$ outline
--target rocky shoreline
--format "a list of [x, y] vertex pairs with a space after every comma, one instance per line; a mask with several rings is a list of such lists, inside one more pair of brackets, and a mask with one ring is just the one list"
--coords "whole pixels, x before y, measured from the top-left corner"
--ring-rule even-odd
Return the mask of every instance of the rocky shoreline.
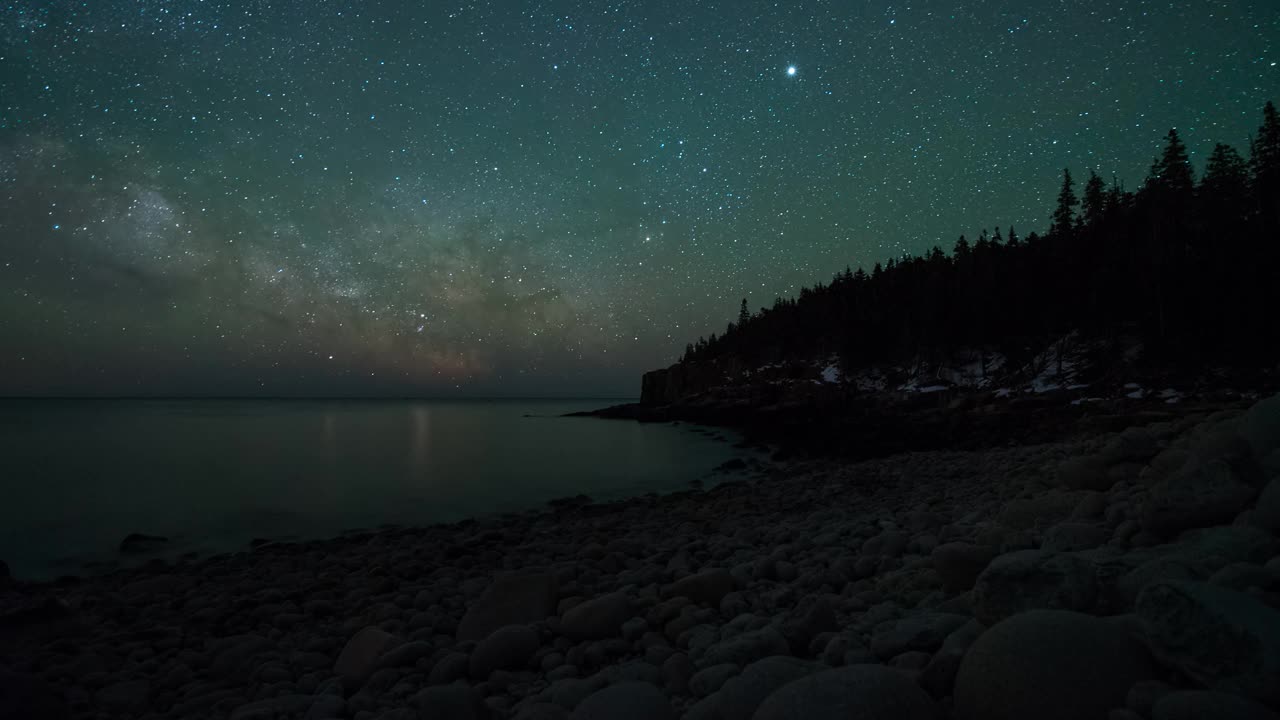
[[0, 583], [0, 717], [172, 718], [416, 720], [420, 718], [690, 718], [696, 720], [807, 718], [1103, 718], [1107, 720], [1278, 717], [1280, 696], [1280, 395], [1241, 411], [1186, 415], [1116, 432], [1016, 447], [908, 452], [860, 463], [826, 459], [751, 466], [743, 479], [711, 488], [604, 504], [568, 499], [543, 510], [423, 528], [387, 530], [307, 543], [262, 545], [247, 552], [49, 584]]

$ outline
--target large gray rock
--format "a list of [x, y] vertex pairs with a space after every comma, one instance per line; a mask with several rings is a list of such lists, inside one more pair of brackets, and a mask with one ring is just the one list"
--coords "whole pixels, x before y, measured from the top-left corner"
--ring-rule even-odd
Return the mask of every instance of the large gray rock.
[[1045, 528], [1067, 519], [1073, 512], [1080, 499], [1080, 493], [1054, 490], [1031, 497], [1014, 499], [1005, 504], [997, 517], [1003, 526], [1015, 529], [1028, 530], [1038, 527]]
[[578, 704], [571, 715], [571, 720], [675, 720], [676, 716], [666, 695], [657, 687], [649, 683], [627, 682], [605, 688], [594, 693]]
[[1234, 694], [1211, 691], [1175, 691], [1164, 696], [1153, 705], [1152, 720], [1205, 720], [1211, 718], [1215, 720], [1280, 720], [1280, 716], [1270, 710], [1266, 707]]
[[536, 630], [526, 625], [513, 625], [496, 630], [484, 640], [473, 650], [469, 660], [469, 673], [474, 680], [485, 680], [496, 670], [519, 669], [527, 665], [540, 646], [539, 636]]
[[695, 668], [692, 662], [685, 653], [677, 652], [668, 657], [661, 666], [661, 673], [665, 687], [673, 693], [684, 694], [688, 691], [690, 681], [695, 672]]
[[1239, 434], [1249, 446], [1252, 451], [1254, 459], [1260, 462], [1280, 447], [1280, 393], [1254, 404], [1238, 421], [1237, 429]]
[[1247, 469], [1248, 459], [1233, 460], [1223, 457], [1207, 457], [1193, 453], [1183, 467], [1153, 485], [1140, 513], [1140, 521], [1143, 529], [1158, 536], [1170, 536], [1185, 530], [1228, 523], [1239, 513], [1251, 505], [1259, 490]]
[[1071, 552], [1091, 549], [1107, 544], [1112, 534], [1111, 529], [1099, 524], [1080, 522], [1065, 522], [1054, 526], [1046, 531], [1042, 545], [1041, 550], [1048, 552]]
[[444, 720], [479, 720], [490, 717], [479, 692], [474, 688], [460, 684], [430, 687], [419, 692], [410, 699], [410, 703], [418, 712], [420, 717]]
[[303, 716], [303, 720], [327, 720], [344, 717], [346, 709], [346, 701], [341, 695], [322, 694], [310, 698], [311, 702]]
[[434, 663], [428, 676], [427, 685], [439, 685], [448, 684], [467, 677], [470, 665], [468, 656], [459, 652], [449, 652]]
[[774, 655], [786, 655], [790, 653], [790, 648], [784, 636], [775, 628], [771, 626], [759, 630], [746, 632], [709, 647], [701, 659], [701, 665], [706, 666], [725, 663], [732, 663], [742, 666], [757, 660]]
[[1251, 520], [1254, 525], [1275, 534], [1280, 534], [1280, 477], [1271, 480], [1262, 492], [1256, 504]]
[[632, 617], [631, 601], [622, 592], [616, 592], [582, 602], [566, 611], [561, 620], [561, 633], [574, 640], [588, 640], [601, 639], [618, 634], [622, 625]]
[[300, 714], [309, 710], [315, 700], [312, 696], [301, 694], [289, 694], [255, 701], [241, 706], [232, 711], [229, 720], [263, 720], [268, 718], [287, 717], [296, 717]]
[[1126, 696], [1126, 707], [1143, 717], [1150, 717], [1154, 706], [1161, 698], [1175, 690], [1171, 685], [1159, 680], [1150, 680], [1136, 683], [1131, 687]]
[[535, 702], [521, 706], [512, 720], [569, 720], [569, 711], [553, 703]]
[[972, 595], [972, 605], [975, 618], [989, 626], [1020, 612], [1035, 609], [1092, 610], [1099, 594], [1093, 563], [1077, 555], [1066, 553], [1051, 553], [1035, 550], [1023, 550], [1001, 556], [992, 561], [976, 581]]
[[1263, 530], [1252, 526], [1237, 525], [1199, 529], [1186, 532], [1177, 541], [1179, 551], [1198, 558], [1207, 570], [1214, 571], [1234, 562], [1263, 562], [1280, 550], [1280, 540]]
[[481, 640], [497, 629], [508, 625], [537, 623], [555, 614], [559, 597], [559, 587], [555, 576], [551, 573], [526, 571], [499, 575], [477, 600], [470, 605], [458, 626], [456, 636], [459, 641]]
[[762, 702], [776, 690], [789, 683], [816, 672], [821, 666], [812, 662], [785, 656], [773, 656], [756, 661], [743, 670], [741, 674], [728, 680], [718, 691], [718, 708], [720, 717], [724, 720], [750, 720]]
[[431, 655], [434, 651], [434, 647], [429, 643], [422, 641], [412, 641], [393, 647], [378, 658], [375, 669], [394, 668], [412, 666], [421, 658]]
[[908, 651], [933, 651], [940, 647], [947, 636], [970, 620], [967, 616], [947, 613], [928, 612], [908, 617], [898, 621], [890, 628], [874, 634], [871, 639], [870, 648], [873, 653], [884, 661]]
[[939, 699], [952, 695], [956, 675], [967, 651], [982, 633], [985, 628], [975, 620], [971, 620], [948, 635], [942, 645], [919, 674], [916, 682], [932, 696]]
[[693, 675], [688, 684], [690, 693], [697, 698], [703, 698], [720, 689], [725, 682], [739, 672], [739, 666], [730, 663], [711, 666], [699, 671]]
[[1137, 566], [1118, 579], [1116, 590], [1119, 597], [1119, 604], [1126, 608], [1132, 608], [1142, 590], [1154, 582], [1165, 580], [1205, 580], [1209, 574], [1197, 558], [1174, 554], [1156, 557]]
[[334, 666], [334, 672], [340, 677], [348, 688], [357, 688], [364, 683], [377, 667], [377, 661], [382, 655], [402, 642], [399, 638], [376, 627], [369, 626], [359, 631], [346, 643]]
[[1130, 462], [1144, 462], [1149, 460], [1157, 454], [1160, 450], [1159, 442], [1155, 434], [1145, 427], [1130, 427], [1111, 439], [1099, 454], [1100, 459], [1108, 465]]
[[804, 599], [787, 617], [780, 625], [780, 630], [787, 641], [790, 647], [799, 649], [808, 648], [814, 637], [821, 633], [838, 630], [840, 626], [832, 602], [825, 596], [817, 596]]
[[911, 536], [904, 532], [896, 530], [887, 530], [864, 541], [861, 547], [862, 555], [872, 557], [884, 557], [895, 558], [901, 555], [910, 543]]
[[140, 715], [147, 710], [149, 704], [151, 689], [150, 682], [146, 679], [137, 679], [113, 684], [99, 690], [96, 696], [99, 707], [113, 713], [129, 715]]
[[247, 680], [253, 666], [251, 659], [275, 649], [274, 643], [259, 635], [247, 634], [220, 638], [210, 643], [209, 653], [213, 658], [209, 668], [210, 673], [217, 677], [227, 677]]
[[1057, 468], [1056, 474], [1058, 482], [1064, 487], [1071, 490], [1089, 490], [1100, 491], [1109, 489], [1116, 481], [1107, 473], [1107, 464], [1101, 456], [1089, 455], [1070, 458], [1060, 463]]
[[1167, 581], [1154, 583], [1143, 590], [1138, 599], [1136, 609], [1153, 651], [1161, 661], [1210, 688], [1248, 695], [1272, 705], [1280, 702], [1280, 612], [1249, 595], [1201, 582]]
[[601, 673], [588, 678], [565, 678], [556, 680], [538, 695], [538, 699], [550, 702], [569, 710], [576, 708], [581, 702], [595, 692], [606, 686], [607, 678]]
[[734, 579], [728, 570], [720, 568], [706, 570], [681, 578], [673, 583], [664, 590], [665, 597], [687, 597], [694, 602], [718, 607], [721, 600], [734, 589]]
[[965, 655], [955, 680], [954, 695], [955, 716], [960, 720], [1106, 720], [1109, 709], [1123, 707], [1129, 686], [1154, 677], [1155, 669], [1144, 648], [1128, 634], [1102, 620], [1079, 613], [1057, 610], [1032, 610], [1001, 621], [979, 637]]
[[981, 573], [997, 555], [995, 549], [990, 547], [959, 542], [938, 545], [930, 554], [935, 569], [941, 579], [946, 592], [953, 594], [970, 590]]
[[826, 670], [788, 683], [770, 695], [754, 713], [754, 720], [846, 720], [853, 717], [862, 720], [934, 720], [936, 709], [933, 700], [904, 673], [883, 666], [866, 664]]

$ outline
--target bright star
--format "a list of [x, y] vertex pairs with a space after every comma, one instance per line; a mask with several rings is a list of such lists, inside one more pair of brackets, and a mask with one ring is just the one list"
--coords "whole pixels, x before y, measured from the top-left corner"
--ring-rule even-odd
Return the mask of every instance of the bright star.
[[788, 76], [794, 76], [797, 72], [797, 68], [794, 66], [789, 66], [786, 71]]

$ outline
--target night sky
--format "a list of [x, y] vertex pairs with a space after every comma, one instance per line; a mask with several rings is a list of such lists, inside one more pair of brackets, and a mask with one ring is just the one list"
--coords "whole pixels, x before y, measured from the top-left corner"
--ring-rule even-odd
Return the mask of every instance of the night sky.
[[689, 340], [724, 329], [744, 295], [755, 309], [841, 271], [999, 227], [1044, 232], [1064, 165], [1083, 176], [1089, 167], [1137, 188], [1170, 127], [1178, 127], [1198, 164], [1218, 140], [1246, 151], [1267, 99], [1280, 101], [1280, 1], [1095, 3], [1072, 0], [967, 3], [570, 1], [468, 3], [423, 1], [104, 0], [48, 2], [0, 0], [0, 394], [210, 394], [635, 395], [642, 371], [673, 362]]

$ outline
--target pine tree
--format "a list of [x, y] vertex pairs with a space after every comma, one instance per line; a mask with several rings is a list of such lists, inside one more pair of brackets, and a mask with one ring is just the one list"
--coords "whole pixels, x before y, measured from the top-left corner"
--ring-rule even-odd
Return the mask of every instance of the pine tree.
[[1107, 193], [1106, 200], [1106, 213], [1114, 213], [1125, 207], [1128, 201], [1127, 194], [1124, 189], [1122, 184], [1117, 177], [1113, 175], [1113, 181]]
[[1082, 207], [1082, 223], [1087, 227], [1093, 228], [1097, 226], [1103, 217], [1106, 211], [1107, 200], [1105, 182], [1091, 169], [1090, 174], [1085, 186]]
[[1057, 206], [1053, 214], [1050, 231], [1051, 235], [1069, 234], [1073, 228], [1074, 208], [1078, 203], [1074, 190], [1074, 185], [1069, 169], [1063, 169], [1063, 182], [1058, 197]]
[[1252, 144], [1251, 163], [1254, 193], [1265, 221], [1275, 224], [1280, 220], [1280, 114], [1272, 102], [1267, 102], [1264, 108], [1264, 119]]
[[1273, 102], [1267, 102], [1264, 108], [1264, 117], [1263, 124], [1259, 127], [1257, 137], [1254, 142], [1253, 161], [1254, 176], [1280, 172], [1280, 116]]
[[990, 249], [990, 241], [988, 237], [987, 231], [984, 227], [980, 233], [979, 239], [974, 246], [974, 251], [978, 253], [984, 253]]
[[1249, 166], [1240, 154], [1231, 146], [1219, 143], [1215, 147], [1206, 164], [1206, 171], [1200, 187], [1201, 195], [1208, 199], [1247, 198], [1249, 190]]
[[1194, 188], [1194, 173], [1188, 157], [1186, 146], [1182, 142], [1176, 129], [1171, 129], [1167, 136], [1167, 143], [1162, 155], [1152, 167], [1150, 182], [1166, 202], [1175, 202], [1184, 201], [1192, 195]]
[[1021, 244], [1015, 228], [1011, 226], [1009, 229], [1009, 233], [1007, 242], [1007, 246], [1011, 248], [1016, 248]]
[[738, 315], [737, 326], [741, 328], [745, 326], [751, 318], [751, 315], [746, 298], [742, 298]]
[[965, 236], [961, 234], [953, 249], [953, 256], [957, 259], [967, 258], [971, 252], [971, 248]]

